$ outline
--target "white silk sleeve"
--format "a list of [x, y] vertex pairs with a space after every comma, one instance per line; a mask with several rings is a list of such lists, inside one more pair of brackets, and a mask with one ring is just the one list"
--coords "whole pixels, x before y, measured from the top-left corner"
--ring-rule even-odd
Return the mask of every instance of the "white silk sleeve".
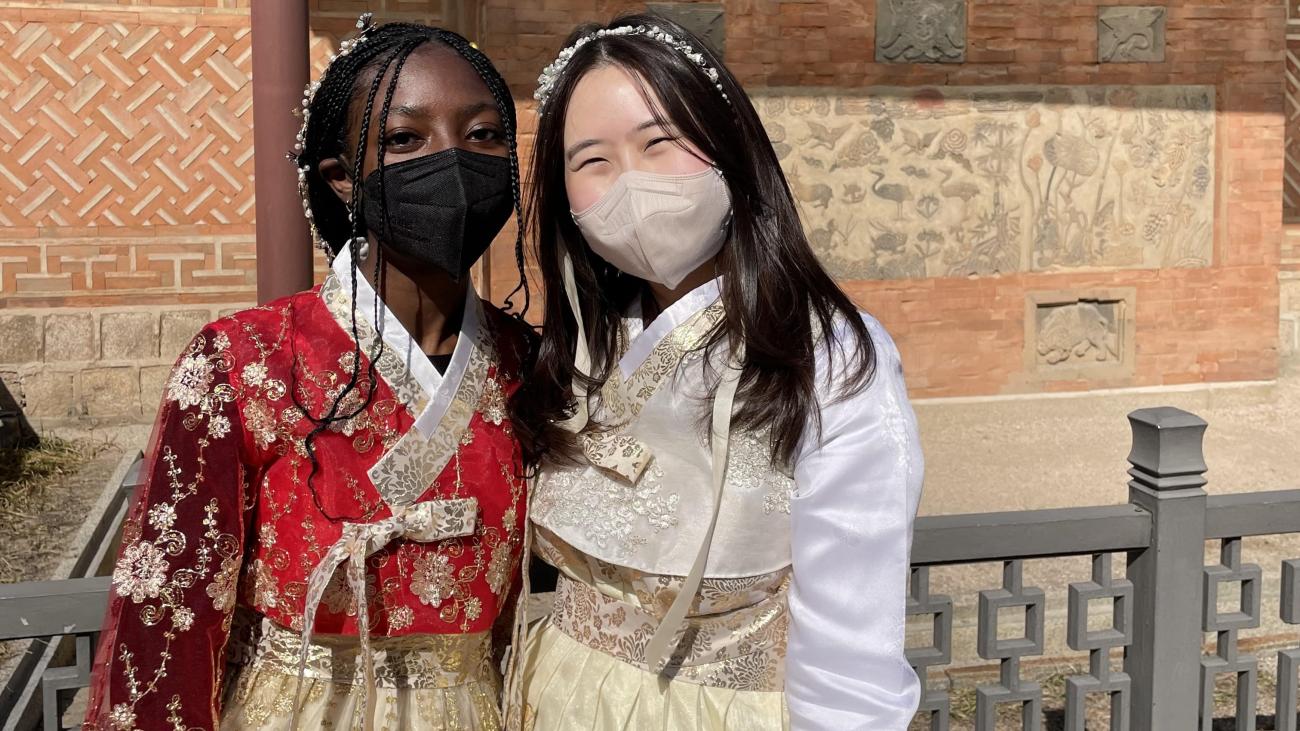
[[[904, 654], [906, 585], [913, 523], [921, 492], [923, 464], [915, 417], [908, 400], [898, 353], [892, 339], [875, 320], [865, 315], [876, 351], [876, 372], [870, 386], [852, 397], [835, 400], [838, 377], [828, 374], [824, 357], [818, 360], [822, 428], [820, 436], [811, 425], [795, 464], [796, 494], [791, 503], [793, 583], [789, 598], [791, 619], [786, 670], [786, 697], [793, 731], [905, 731], [921, 697], [919, 683]], [[836, 370], [842, 368], [843, 358], [835, 358]]]

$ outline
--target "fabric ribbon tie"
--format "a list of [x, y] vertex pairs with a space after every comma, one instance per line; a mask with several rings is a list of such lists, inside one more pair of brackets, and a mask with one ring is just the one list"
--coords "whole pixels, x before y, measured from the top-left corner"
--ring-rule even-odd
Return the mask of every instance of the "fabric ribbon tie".
[[581, 380], [581, 376], [590, 376], [592, 363], [589, 346], [587, 341], [584, 321], [578, 299], [574, 266], [570, 256], [566, 250], [562, 255], [561, 266], [565, 295], [576, 324], [576, 336], [574, 374], [572, 388], [575, 405], [575, 413], [570, 417], [558, 423], [560, 427], [574, 434], [580, 433], [586, 426], [589, 420], [588, 394], [585, 386]]
[[713, 494], [712, 511], [706, 532], [701, 541], [696, 558], [677, 595], [646, 646], [645, 661], [650, 670], [657, 673], [664, 672], [671, 657], [672, 642], [681, 628], [698, 592], [703, 579], [719, 514], [725, 482], [729, 450], [730, 422], [742, 369], [734, 362], [742, 357], [738, 351], [733, 357], [733, 363], [722, 370], [721, 377], [714, 394], [711, 419], [712, 490]]
[[301, 688], [305, 675], [311, 638], [316, 614], [326, 589], [340, 565], [347, 562], [345, 575], [352, 595], [352, 607], [355, 611], [366, 686], [362, 709], [366, 731], [373, 729], [372, 712], [375, 687], [375, 671], [370, 649], [369, 612], [365, 594], [365, 563], [367, 558], [399, 538], [426, 543], [472, 535], [477, 525], [478, 502], [474, 497], [425, 501], [396, 509], [391, 517], [372, 523], [344, 523], [341, 537], [328, 550], [310, 576], [305, 601], [297, 683], [295, 689], [291, 729], [297, 728]]

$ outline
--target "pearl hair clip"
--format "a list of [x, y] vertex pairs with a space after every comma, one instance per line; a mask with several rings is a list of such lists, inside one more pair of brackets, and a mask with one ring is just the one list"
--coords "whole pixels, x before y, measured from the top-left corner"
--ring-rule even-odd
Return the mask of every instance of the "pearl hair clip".
[[622, 26], [610, 29], [602, 29], [580, 38], [572, 45], [562, 50], [554, 61], [544, 69], [538, 79], [538, 87], [534, 94], [534, 98], [538, 103], [539, 111], [544, 108], [548, 97], [575, 53], [585, 45], [593, 40], [606, 37], [640, 35], [656, 40], [680, 52], [697, 66], [721, 93], [723, 99], [730, 105], [731, 101], [723, 89], [717, 69], [708, 65], [704, 55], [685, 42], [659, 28], [638, 25], [636, 26]]
[[310, 166], [300, 164], [299, 156], [303, 151], [310, 115], [310, 108], [313, 100], [321, 85], [321, 81], [328, 73], [335, 61], [348, 55], [367, 38], [368, 34], [376, 27], [373, 21], [373, 13], [367, 12], [360, 15], [356, 23], [357, 34], [341, 42], [337, 51], [330, 55], [324, 70], [318, 79], [312, 81], [305, 87], [300, 113], [302, 124], [295, 141], [294, 151], [285, 155], [297, 167], [298, 190], [301, 198], [305, 216], [308, 221], [313, 241], [328, 257], [332, 253], [317, 229], [310, 206], [308, 182], [308, 176], [311, 171]]

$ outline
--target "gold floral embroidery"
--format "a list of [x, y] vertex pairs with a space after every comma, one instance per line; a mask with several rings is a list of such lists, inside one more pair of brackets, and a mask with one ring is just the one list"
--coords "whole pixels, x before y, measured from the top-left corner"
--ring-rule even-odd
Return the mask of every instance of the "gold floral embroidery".
[[207, 395], [212, 385], [214, 368], [208, 357], [201, 353], [192, 352], [182, 357], [168, 381], [168, 398], [176, 403], [183, 409], [199, 406]]
[[142, 541], [127, 547], [117, 562], [113, 575], [113, 581], [119, 595], [131, 598], [133, 602], [137, 603], [158, 597], [167, 578], [169, 567], [163, 551], [159, 550], [154, 544]]
[[[705, 579], [708, 597], [723, 598], [726, 609], [707, 605], [707, 600], [698, 600], [693, 615], [688, 617], [666, 670], [674, 679], [714, 687], [746, 691], [779, 691], [783, 688], [788, 614], [785, 604], [790, 572], [784, 570], [761, 576], [717, 581]], [[608, 596], [590, 585], [562, 574], [557, 589], [555, 607], [549, 621], [558, 629], [579, 642], [645, 669], [644, 650], [659, 623], [658, 615], [639, 606]], [[657, 585], [649, 606], [669, 605], [680, 586], [681, 578], [641, 575], [631, 580], [646, 589]]]
[[262, 400], [251, 400], [244, 407], [244, 418], [246, 427], [252, 432], [256, 443], [259, 448], [266, 449], [276, 442], [278, 435], [276, 419], [270, 406]]
[[214, 439], [221, 439], [228, 435], [232, 426], [228, 418], [220, 412], [222, 405], [234, 401], [236, 392], [228, 383], [214, 384], [215, 374], [228, 372], [232, 366], [232, 356], [229, 352], [230, 342], [225, 333], [218, 333], [213, 339], [214, 352], [210, 355], [204, 352], [206, 343], [202, 335], [196, 336], [189, 349], [175, 367], [166, 385], [167, 400], [175, 402], [181, 411], [198, 408], [198, 413], [186, 413], [182, 423], [185, 429], [192, 431], [202, 422], [206, 421], [208, 436]]
[[128, 731], [135, 728], [137, 717], [133, 709], [127, 703], [119, 703], [113, 707], [108, 720], [113, 724], [113, 728], [124, 731]]
[[255, 388], [260, 387], [267, 378], [268, 374], [268, 369], [265, 363], [249, 363], [241, 370], [241, 376], [246, 384]]
[[[480, 679], [494, 679], [494, 672], [490, 666], [491, 636], [486, 632], [462, 634], [420, 634], [402, 637], [377, 637], [372, 640], [371, 651], [376, 673], [376, 685], [380, 688], [451, 688]], [[326, 680], [343, 684], [360, 684], [364, 682], [361, 649], [356, 638], [318, 638], [308, 644], [306, 678], [314, 680]], [[297, 677], [302, 643], [299, 635], [267, 622], [263, 627], [248, 670], [261, 671], [291, 677]]]
[[174, 524], [176, 516], [174, 507], [168, 503], [157, 503], [148, 511], [148, 518], [150, 526], [159, 531], [165, 531], [170, 529]]
[[500, 595], [508, 585], [511, 576], [513, 565], [511, 545], [505, 541], [495, 545], [492, 549], [486, 575], [486, 580], [493, 594]]
[[217, 611], [226, 612], [233, 609], [236, 601], [238, 576], [240, 564], [236, 557], [231, 557], [223, 560], [219, 569], [206, 589], [206, 593], [213, 601], [213, 606]]
[[391, 630], [398, 632], [406, 629], [412, 625], [414, 621], [414, 612], [410, 607], [404, 606], [398, 606], [391, 609], [388, 614], [388, 623]]
[[[199, 586], [218, 612], [229, 612], [234, 606], [242, 546], [235, 536], [220, 530], [224, 522], [216, 496], [201, 505], [203, 533], [197, 535], [178, 530], [179, 505], [209, 491], [203, 488], [210, 463], [238, 477], [240, 467], [216, 458], [209, 449], [224, 439], [227, 450], [237, 445], [227, 440], [236, 427], [232, 405], [240, 394], [228, 378], [235, 365], [229, 336], [223, 331], [210, 336], [206, 332], [196, 336], [165, 384], [165, 402], [175, 410], [174, 423], [192, 435], [197, 452], [193, 459], [182, 461], [168, 442], [161, 445], [150, 494], [152, 502], [144, 516], [149, 532], [138, 522], [129, 522], [123, 532], [124, 549], [113, 572], [114, 591], [137, 607], [140, 624], [157, 629], [160, 639], [156, 665], [142, 678], [133, 653], [125, 642], [114, 648], [128, 696], [109, 711], [109, 723], [116, 729], [133, 729], [137, 720], [136, 704], [155, 691], [157, 679], [169, 675], [173, 641], [196, 626], [195, 599], [185, 592]], [[179, 729], [182, 705], [179, 695], [168, 699], [169, 722]], [[236, 509], [250, 507], [243, 496]]]
[[413, 593], [426, 605], [437, 607], [450, 596], [455, 586], [455, 580], [449, 556], [439, 552], [426, 552], [415, 559], [411, 588]]
[[480, 401], [478, 406], [478, 410], [485, 420], [495, 425], [500, 425], [506, 417], [506, 401], [503, 388], [499, 380], [494, 376], [486, 379]]

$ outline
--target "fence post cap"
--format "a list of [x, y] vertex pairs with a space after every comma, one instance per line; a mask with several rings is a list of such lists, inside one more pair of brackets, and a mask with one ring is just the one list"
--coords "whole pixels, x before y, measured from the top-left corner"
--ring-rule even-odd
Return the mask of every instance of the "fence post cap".
[[1207, 470], [1203, 450], [1203, 437], [1208, 425], [1201, 417], [1174, 407], [1156, 407], [1137, 410], [1128, 415], [1132, 430], [1132, 449], [1128, 459], [1133, 467], [1129, 472], [1137, 482], [1156, 490], [1196, 487], [1206, 484], [1202, 476]]

